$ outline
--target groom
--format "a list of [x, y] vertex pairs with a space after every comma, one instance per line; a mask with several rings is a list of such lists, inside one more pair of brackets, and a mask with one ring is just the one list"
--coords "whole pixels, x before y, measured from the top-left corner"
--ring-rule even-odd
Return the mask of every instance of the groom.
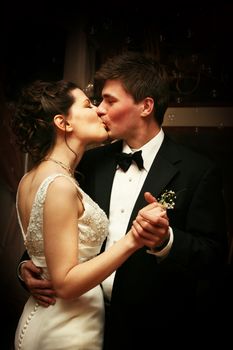
[[[167, 209], [170, 226], [166, 240], [161, 240], [160, 231], [157, 227], [158, 244], [151, 250], [143, 248], [127, 260], [114, 274], [104, 281], [103, 286], [106, 302], [106, 315], [105, 350], [155, 349], [159, 346], [176, 345], [188, 347], [202, 340], [215, 325], [213, 316], [218, 317], [212, 288], [215, 273], [224, 261], [226, 250], [226, 229], [221, 177], [212, 161], [174, 142], [165, 135], [162, 126], [164, 114], [169, 100], [168, 79], [163, 66], [138, 53], [125, 53], [108, 60], [96, 74], [96, 81], [101, 83], [102, 91], [102, 101], [98, 107], [98, 114], [105, 124], [111, 139], [117, 141], [87, 151], [79, 165], [78, 170], [82, 175], [82, 187], [107, 213], [110, 221], [109, 234], [105, 249], [120, 238], [119, 234], [127, 231], [140, 208], [145, 205], [144, 192], [149, 191], [158, 199], [167, 191], [175, 192], [174, 209]], [[117, 162], [119, 152], [132, 153], [140, 150], [143, 158], [143, 167], [139, 168], [133, 159], [127, 170], [123, 170]], [[29, 288], [38, 300], [50, 304], [53, 300], [47, 288], [45, 294], [39, 287], [44, 288], [43, 281], [35, 281], [31, 276]], [[21, 269], [24, 280], [28, 286], [30, 270], [25, 263]], [[51, 287], [48, 281], [46, 287]]]

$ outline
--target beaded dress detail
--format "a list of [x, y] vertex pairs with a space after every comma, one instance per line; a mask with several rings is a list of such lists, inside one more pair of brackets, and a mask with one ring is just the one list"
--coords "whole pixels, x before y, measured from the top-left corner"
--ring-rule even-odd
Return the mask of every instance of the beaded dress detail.
[[[37, 304], [31, 295], [25, 306], [17, 327], [15, 338], [15, 349], [22, 350], [56, 350], [60, 349], [65, 350], [98, 350], [102, 349], [104, 320], [104, 308], [103, 293], [100, 284], [78, 298], [70, 300], [64, 300], [57, 298], [56, 304], [45, 308]], [[77, 221], [79, 232], [79, 262], [81, 263], [94, 257], [100, 252], [101, 246], [108, 233], [108, 220], [106, 215], [102, 209], [81, 189], [72, 177], [59, 173], [47, 177], [42, 183], [37, 191], [31, 212], [29, 223], [26, 234], [23, 231], [16, 198], [16, 208], [19, 222], [26, 247], [30, 257], [36, 266], [42, 267], [43, 272], [40, 278], [49, 278], [49, 273], [47, 267], [44, 253], [43, 230], [43, 209], [46, 197], [47, 190], [50, 184], [58, 177], [62, 176], [68, 179], [77, 187], [77, 191], [82, 194], [82, 200], [84, 207], [84, 213]]]

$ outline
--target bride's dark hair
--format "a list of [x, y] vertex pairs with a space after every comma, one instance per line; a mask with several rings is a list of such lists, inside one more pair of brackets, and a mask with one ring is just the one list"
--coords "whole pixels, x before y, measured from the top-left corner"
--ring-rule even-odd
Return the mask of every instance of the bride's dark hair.
[[67, 115], [71, 106], [74, 102], [74, 98], [71, 91], [79, 87], [75, 83], [62, 80], [54, 82], [51, 82], [38, 80], [23, 88], [17, 100], [14, 104], [11, 122], [12, 129], [16, 137], [16, 141], [22, 152], [27, 153], [31, 156], [32, 161], [36, 163], [40, 162], [45, 156], [54, 143], [55, 139], [55, 127], [53, 121], [54, 116], [57, 114]]

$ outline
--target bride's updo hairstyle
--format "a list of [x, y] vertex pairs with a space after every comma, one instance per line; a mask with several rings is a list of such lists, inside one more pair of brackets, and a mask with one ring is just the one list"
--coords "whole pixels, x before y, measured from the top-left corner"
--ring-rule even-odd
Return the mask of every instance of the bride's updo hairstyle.
[[38, 80], [23, 88], [14, 106], [14, 110], [11, 121], [12, 129], [16, 136], [16, 141], [23, 153], [28, 153], [35, 164], [41, 161], [45, 157], [49, 150], [53, 146], [55, 139], [55, 127], [53, 121], [54, 116], [58, 114], [65, 116], [68, 114], [70, 108], [74, 102], [74, 98], [70, 92], [78, 87], [75, 83], [62, 80], [54, 82], [50, 82]]

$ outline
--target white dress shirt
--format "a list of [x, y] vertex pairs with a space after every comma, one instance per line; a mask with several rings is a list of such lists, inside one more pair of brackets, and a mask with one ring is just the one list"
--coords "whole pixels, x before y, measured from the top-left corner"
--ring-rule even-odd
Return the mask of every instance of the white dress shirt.
[[[142, 150], [142, 155], [144, 164], [144, 168], [140, 171], [137, 166], [134, 161], [125, 173], [118, 165], [115, 174], [112, 189], [110, 202], [109, 219], [109, 233], [105, 249], [107, 249], [111, 246], [125, 234], [132, 211], [137, 198], [156, 155], [161, 145], [164, 138], [164, 133], [162, 129], [157, 135], [141, 148], [136, 150], [130, 148], [127, 144], [123, 144], [123, 152], [128, 153], [134, 153], [135, 151]], [[115, 272], [102, 282], [105, 297], [110, 301], [113, 282], [115, 276]], [[161, 257], [166, 256], [171, 247], [173, 239], [173, 235], [170, 234], [171, 239], [166, 247], [158, 253], [153, 253], [157, 256]]]

